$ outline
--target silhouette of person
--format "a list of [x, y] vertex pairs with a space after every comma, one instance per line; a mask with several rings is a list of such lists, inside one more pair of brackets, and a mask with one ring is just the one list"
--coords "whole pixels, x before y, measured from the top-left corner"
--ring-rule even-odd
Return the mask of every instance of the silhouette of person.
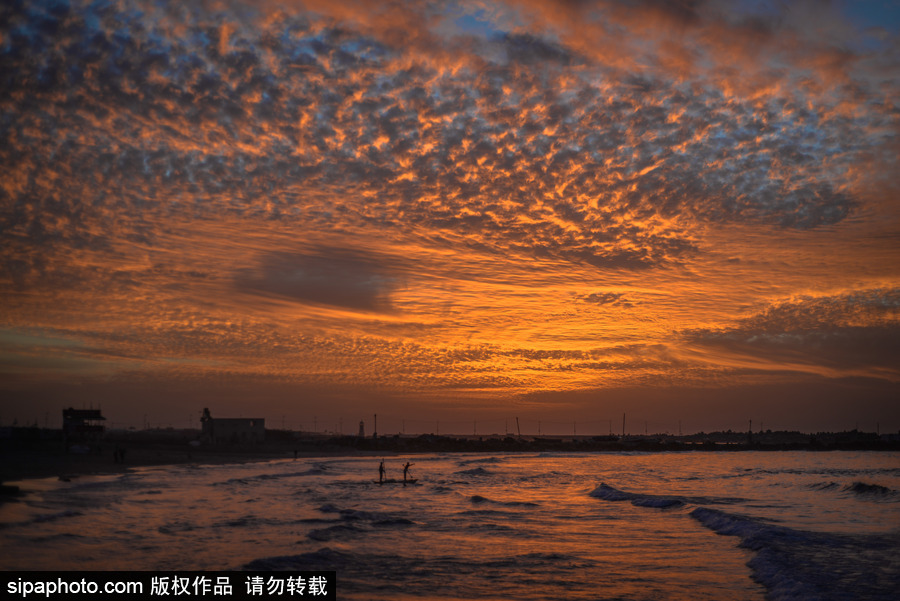
[[384, 481], [385, 469], [384, 464], [384, 460], [382, 459], [380, 464], [379, 467], [379, 483], [381, 483]]
[[408, 462], [404, 465], [403, 470], [403, 476], [404, 482], [406, 482], [410, 466], [414, 464], [412, 464]]

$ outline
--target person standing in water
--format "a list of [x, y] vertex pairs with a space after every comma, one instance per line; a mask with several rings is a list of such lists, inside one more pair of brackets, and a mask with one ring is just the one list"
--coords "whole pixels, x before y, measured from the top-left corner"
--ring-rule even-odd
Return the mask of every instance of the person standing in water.
[[383, 483], [385, 473], [384, 460], [382, 459], [380, 464], [379, 467], [379, 483]]
[[414, 464], [412, 464], [408, 462], [404, 465], [403, 470], [403, 478], [404, 482], [406, 482], [410, 466]]

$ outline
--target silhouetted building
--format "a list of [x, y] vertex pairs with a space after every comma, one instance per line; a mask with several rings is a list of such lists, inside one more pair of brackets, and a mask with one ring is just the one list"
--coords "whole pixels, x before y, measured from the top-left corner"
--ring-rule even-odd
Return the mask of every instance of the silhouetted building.
[[98, 437], [102, 435], [105, 429], [103, 422], [107, 419], [101, 415], [100, 409], [75, 409], [71, 407], [63, 410], [63, 433], [66, 438], [89, 438]]
[[201, 419], [202, 427], [202, 437], [206, 442], [217, 443], [260, 443], [265, 441], [265, 418], [213, 418], [208, 408], [204, 408]]
[[364, 421], [361, 420], [359, 423], [359, 431], [358, 435], [361, 439], [365, 437], [365, 430]]

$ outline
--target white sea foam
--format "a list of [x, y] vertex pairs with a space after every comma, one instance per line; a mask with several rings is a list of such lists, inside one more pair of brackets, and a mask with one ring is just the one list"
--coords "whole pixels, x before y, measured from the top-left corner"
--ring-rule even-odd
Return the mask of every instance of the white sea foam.
[[753, 550], [757, 554], [749, 563], [755, 578], [769, 589], [769, 598], [775, 600], [817, 600], [822, 601], [859, 599], [893, 601], [900, 588], [900, 535], [891, 534], [852, 535], [809, 532], [763, 522], [750, 517], [732, 514], [712, 508], [698, 507], [689, 514], [703, 525], [720, 534], [739, 537], [743, 547]]
[[[742, 547], [752, 550], [756, 554], [748, 563], [755, 579], [767, 588], [769, 600], [837, 600], [864, 599], [881, 600], [896, 599], [896, 591], [900, 589], [900, 533], [857, 535], [841, 533], [811, 532], [785, 526], [766, 519], [726, 511], [706, 506], [717, 502], [715, 497], [648, 494], [622, 491], [606, 484], [602, 484], [588, 494], [610, 502], [629, 501], [635, 506], [663, 508], [688, 504], [697, 505], [689, 514], [699, 523], [721, 535], [738, 537]], [[855, 484], [844, 489], [862, 495], [890, 496], [893, 491], [887, 487]], [[836, 488], [831, 482], [812, 486], [813, 491], [832, 490]]]

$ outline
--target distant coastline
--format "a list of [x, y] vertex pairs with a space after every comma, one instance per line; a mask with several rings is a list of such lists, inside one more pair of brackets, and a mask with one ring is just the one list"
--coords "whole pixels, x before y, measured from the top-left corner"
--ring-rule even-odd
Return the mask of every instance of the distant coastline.
[[883, 435], [857, 431], [808, 434], [797, 432], [715, 432], [686, 435], [594, 436], [523, 436], [383, 435], [376, 437], [345, 436], [272, 430], [266, 432], [266, 442], [255, 444], [206, 444], [199, 442], [199, 430], [181, 430], [110, 431], [89, 445], [79, 445], [75, 452], [51, 431], [24, 428], [1, 440], [2, 462], [0, 469], [0, 484], [26, 479], [50, 477], [70, 478], [89, 474], [126, 473], [130, 468], [177, 464], [221, 464], [317, 456], [446, 453], [564, 452], [571, 453], [616, 452], [666, 452], [809, 451], [857, 450], [862, 451], [900, 451], [900, 434]]

